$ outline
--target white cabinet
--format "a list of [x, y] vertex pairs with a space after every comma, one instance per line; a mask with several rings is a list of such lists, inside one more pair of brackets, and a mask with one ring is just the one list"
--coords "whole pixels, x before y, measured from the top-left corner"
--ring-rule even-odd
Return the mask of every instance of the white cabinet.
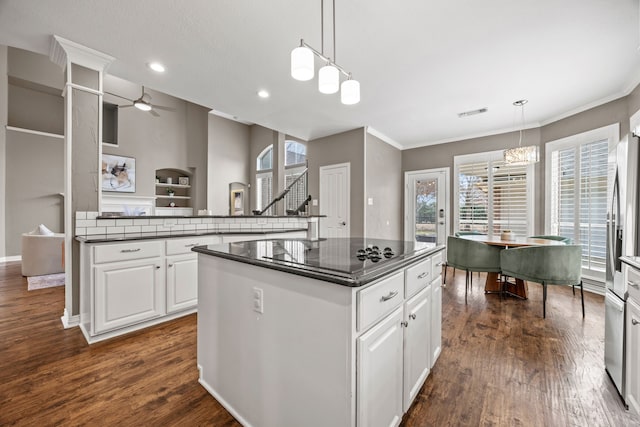
[[630, 411], [640, 415], [640, 306], [636, 300], [629, 298], [627, 302], [626, 335], [627, 356], [626, 365], [626, 394], [625, 399]]
[[197, 254], [192, 255], [182, 255], [168, 256], [166, 260], [166, 305], [167, 313], [171, 313], [193, 307], [197, 306]]
[[103, 264], [95, 267], [94, 326], [94, 333], [101, 333], [158, 317], [164, 315], [164, 285], [162, 263], [161, 257], [140, 260]]
[[402, 406], [403, 392], [403, 331], [402, 324], [403, 308], [397, 310], [357, 339], [358, 361], [358, 381], [357, 390], [358, 426], [382, 426], [386, 427], [399, 425], [404, 411]]
[[430, 336], [432, 319], [431, 314], [431, 290], [429, 286], [405, 303], [404, 354], [404, 389], [403, 393], [404, 411], [407, 411], [420, 390], [430, 371], [431, 365], [431, 343]]
[[431, 344], [431, 366], [433, 367], [441, 352], [442, 328], [442, 288], [441, 277], [437, 276], [431, 283], [431, 320], [430, 324], [431, 330], [430, 338]]

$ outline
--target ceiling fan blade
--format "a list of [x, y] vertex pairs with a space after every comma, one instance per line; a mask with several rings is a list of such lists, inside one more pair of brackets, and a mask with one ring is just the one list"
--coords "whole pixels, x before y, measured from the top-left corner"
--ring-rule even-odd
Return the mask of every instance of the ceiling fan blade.
[[148, 112], [155, 117], [160, 117], [160, 115], [153, 109]]
[[133, 100], [122, 96], [114, 93], [104, 91], [106, 92], [103, 93], [110, 95], [126, 100], [130, 102], [134, 102]]
[[167, 111], [176, 111], [176, 109], [175, 108], [162, 106], [153, 105], [154, 110], [155, 109]]
[[117, 106], [119, 107], [117, 108], [127, 108], [134, 107], [134, 105], [132, 104], [130, 105]]

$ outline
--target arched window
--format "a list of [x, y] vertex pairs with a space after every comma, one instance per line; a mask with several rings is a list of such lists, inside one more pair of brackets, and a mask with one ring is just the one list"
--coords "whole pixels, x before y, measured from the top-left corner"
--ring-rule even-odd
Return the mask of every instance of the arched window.
[[[258, 156], [256, 160], [256, 203], [257, 209], [261, 210], [269, 204], [273, 197], [272, 189], [273, 173], [273, 145], [270, 145], [263, 150]], [[273, 207], [272, 207], [264, 214], [273, 215]]]
[[[285, 143], [285, 186], [287, 187], [305, 171], [306, 167], [306, 145], [296, 141], [288, 140]], [[298, 180], [290, 190], [285, 197], [285, 209], [290, 210], [294, 210], [304, 202], [308, 195], [307, 182], [307, 176], [305, 175]]]

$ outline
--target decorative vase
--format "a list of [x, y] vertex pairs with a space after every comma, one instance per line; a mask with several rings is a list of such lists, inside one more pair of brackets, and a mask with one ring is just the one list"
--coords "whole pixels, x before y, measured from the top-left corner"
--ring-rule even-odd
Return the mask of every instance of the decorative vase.
[[500, 236], [501, 240], [510, 241], [515, 240], [515, 234], [510, 230], [503, 230]]

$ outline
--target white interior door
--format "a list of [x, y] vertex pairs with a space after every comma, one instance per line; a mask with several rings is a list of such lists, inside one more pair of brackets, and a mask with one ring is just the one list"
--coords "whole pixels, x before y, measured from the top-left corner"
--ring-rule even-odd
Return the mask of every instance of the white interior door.
[[447, 194], [449, 186], [449, 167], [445, 169], [405, 172], [405, 240], [445, 244], [448, 230], [449, 212], [449, 198]]
[[326, 215], [326, 218], [320, 218], [320, 237], [333, 238], [346, 237], [350, 237], [350, 163], [339, 164], [320, 167], [319, 172], [319, 211], [320, 215]]

